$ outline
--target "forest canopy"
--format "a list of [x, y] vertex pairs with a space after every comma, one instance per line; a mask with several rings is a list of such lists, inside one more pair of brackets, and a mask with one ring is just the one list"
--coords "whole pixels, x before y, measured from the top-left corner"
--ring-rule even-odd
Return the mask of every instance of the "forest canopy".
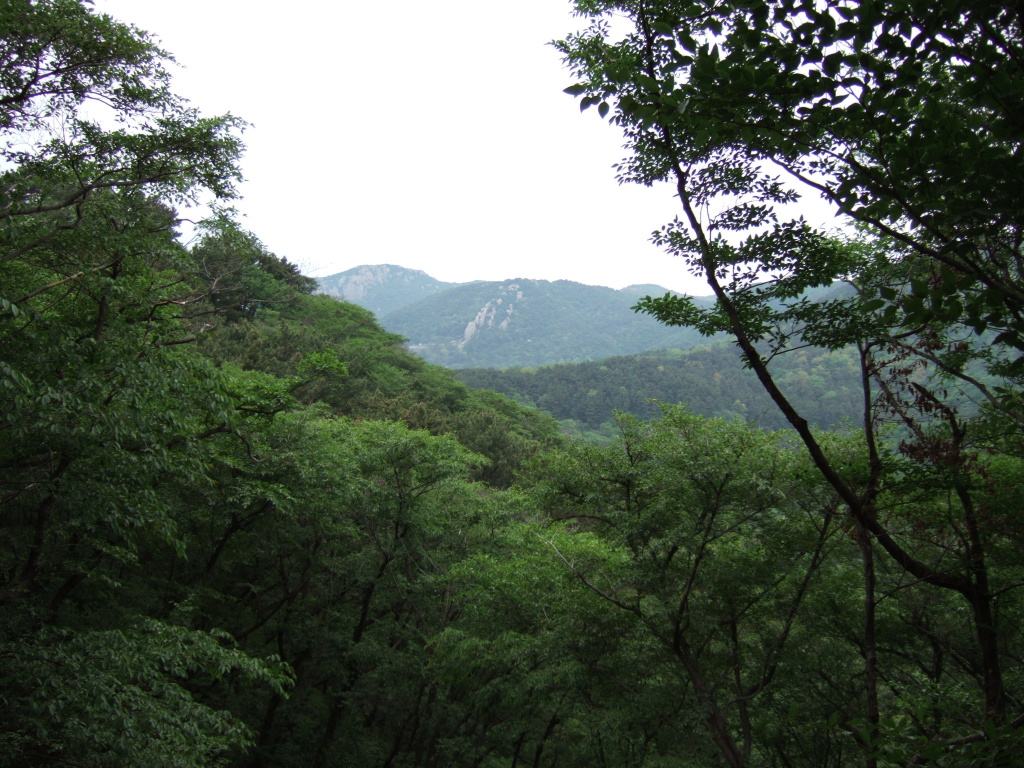
[[[1024, 742], [1022, 352], [1021, 215], [1022, 20], [1017, 8], [982, 1], [706, 2], [577, 0], [590, 29], [558, 43], [577, 82], [568, 89], [624, 133], [628, 154], [618, 169], [623, 182], [670, 183], [681, 214], [654, 237], [714, 290], [713, 308], [670, 295], [639, 304], [661, 321], [728, 335], [790, 427], [771, 433], [739, 417], [705, 418], [668, 403], [647, 419], [618, 415], [615, 441], [600, 446], [562, 438], [552, 420], [416, 359], [364, 309], [312, 293], [312, 281], [225, 214], [205, 222], [192, 242], [182, 243], [176, 206], [204, 195], [230, 202], [239, 176], [241, 120], [200, 115], [172, 92], [165, 53], [148, 34], [96, 12], [86, 0], [11, 0], [0, 16], [0, 766], [377, 766], [381, 768], [751, 768], [1015, 765]], [[811, 348], [834, 351], [855, 370], [861, 427], [838, 431], [810, 427], [785, 364]], [[786, 207], [808, 185], [857, 226], [843, 237], [786, 217]], [[823, 302], [806, 301], [806, 289], [842, 280], [853, 288]]]

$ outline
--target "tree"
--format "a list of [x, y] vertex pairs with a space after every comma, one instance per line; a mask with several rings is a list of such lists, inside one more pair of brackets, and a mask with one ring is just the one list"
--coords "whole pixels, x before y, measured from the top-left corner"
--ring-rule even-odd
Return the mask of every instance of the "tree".
[[[538, 466], [534, 488], [539, 506], [556, 520], [571, 521], [580, 533], [570, 538], [551, 536], [551, 548], [584, 586], [605, 601], [608, 609], [628, 615], [651, 646], [647, 673], [679, 682], [662, 684], [679, 709], [654, 709], [648, 716], [665, 718], [675, 733], [666, 741], [733, 767], [752, 765], [755, 752], [772, 752], [771, 724], [785, 717], [773, 707], [774, 699], [804, 695], [779, 669], [795, 665], [790, 646], [793, 633], [806, 640], [806, 630], [794, 632], [803, 602], [829, 550], [836, 549], [837, 532], [834, 497], [800, 475], [800, 457], [774, 436], [743, 424], [694, 416], [678, 408], [666, 408], [661, 419], [647, 424], [621, 417], [622, 437], [617, 446], [583, 447]], [[803, 746], [805, 752], [814, 752], [812, 737]]]
[[[139, 30], [92, 11], [80, 0], [13, 0], [0, 13], [0, 61], [5, 75], [0, 83], [0, 130], [4, 131], [0, 153], [6, 165], [0, 188], [0, 220], [20, 232], [20, 254], [82, 221], [89, 198], [98, 190], [137, 189], [181, 200], [206, 189], [221, 197], [230, 197], [240, 175], [236, 164], [243, 145], [233, 133], [245, 124], [233, 117], [203, 118], [171, 92], [165, 63], [174, 61]], [[17, 257], [11, 251], [2, 254], [5, 262]]]
[[[259, 372], [236, 373], [231, 382], [246, 422], [235, 427], [240, 434], [220, 433], [193, 447], [209, 470], [206, 484], [174, 489], [188, 503], [179, 520], [186, 558], [168, 547], [148, 551], [146, 574], [132, 573], [132, 592], [120, 599], [174, 607], [173, 615], [199, 629], [226, 633], [251, 657], [281, 656], [294, 672], [294, 690], [254, 690], [252, 686], [225, 686], [212, 677], [193, 680], [190, 689], [200, 703], [235, 713], [248, 725], [256, 748], [236, 762], [248, 765], [330, 765], [337, 744], [344, 743], [342, 754], [373, 753], [381, 744], [403, 736], [384, 722], [400, 721], [419, 705], [407, 688], [428, 684], [422, 642], [447, 620], [443, 599], [446, 560], [459, 557], [463, 531], [469, 531], [477, 494], [462, 479], [473, 459], [450, 438], [437, 438], [393, 424], [327, 417], [321, 408], [299, 408], [270, 415], [287, 396], [288, 382]], [[372, 729], [362, 722], [376, 707], [383, 710]]]
[[300, 274], [297, 266], [269, 252], [256, 236], [242, 230], [229, 219], [217, 219], [203, 225], [203, 236], [191, 250], [199, 278], [206, 287], [210, 301], [217, 312], [229, 318], [254, 317], [261, 307], [293, 301], [298, 294], [310, 295], [316, 285], [316, 280]]
[[[800, 436], [821, 475], [835, 489], [865, 541], [865, 637], [874, 622], [869, 560], [876, 547], [919, 583], [958, 595], [971, 610], [979, 681], [978, 724], [989, 722], [990, 734], [1010, 738], [1024, 721], [1012, 717], [1004, 673], [1013, 628], [1000, 627], [996, 606], [1016, 585], [1012, 562], [993, 557], [1006, 535], [989, 524], [986, 510], [993, 505], [987, 455], [1014, 451], [989, 428], [1018, 435], [1023, 422], [1018, 405], [1024, 305], [1019, 260], [1024, 221], [1020, 188], [1024, 45], [1019, 8], [999, 3], [847, 2], [835, 5], [801, 1], [696, 3], [641, 0], [637, 2], [577, 2], [577, 9], [594, 20], [590, 30], [558, 44], [580, 81], [568, 89], [623, 130], [631, 154], [618, 166], [620, 180], [642, 183], [670, 182], [680, 200], [681, 216], [653, 238], [706, 279], [718, 303], [709, 311], [682, 297], [646, 298], [638, 306], [665, 322], [730, 333], [761, 383]], [[835, 348], [856, 344], [861, 362], [869, 474], [857, 483], [832, 459], [772, 372], [770, 360], [805, 342]], [[817, 230], [801, 219], [785, 220], [785, 208], [810, 187], [864, 233], [858, 242]], [[969, 389], [989, 408], [990, 422], [968, 419], [943, 392], [950, 382]], [[977, 740], [952, 730], [923, 728], [919, 762], [932, 746], [954, 750]], [[932, 520], [926, 540], [918, 521], [901, 512], [895, 489], [913, 489]], [[843, 279], [857, 289], [851, 297], [812, 304], [804, 292]], [[881, 423], [895, 420], [904, 432], [892, 440], [879, 437]], [[607, 19], [623, 15], [632, 26], [621, 37]], [[876, 657], [868, 653], [866, 674], [878, 680]], [[879, 718], [868, 691], [869, 716], [877, 730]], [[868, 765], [875, 764], [875, 742], [866, 749]], [[941, 489], [942, 497], [925, 500], [929, 489]]]
[[172, 60], [143, 33], [90, 10], [89, 3], [76, 0], [15, 0], [0, 7], [0, 421], [0, 667], [5, 693], [0, 729], [0, 764], [20, 766], [72, 761], [78, 765], [215, 765], [248, 741], [249, 732], [234, 714], [200, 703], [193, 694], [198, 681], [227, 680], [252, 690], [263, 685], [283, 694], [288, 677], [281, 665], [242, 654], [221, 630], [191, 628], [145, 590], [136, 570], [163, 550], [182, 553], [189, 498], [173, 489], [203, 487], [210, 479], [199, 445], [214, 434], [231, 433], [238, 417], [226, 377], [189, 348], [194, 336], [184, 319], [208, 297], [189, 253], [176, 241], [174, 204], [204, 194], [230, 198], [238, 173], [240, 121], [232, 117], [204, 118], [171, 93], [165, 65]]

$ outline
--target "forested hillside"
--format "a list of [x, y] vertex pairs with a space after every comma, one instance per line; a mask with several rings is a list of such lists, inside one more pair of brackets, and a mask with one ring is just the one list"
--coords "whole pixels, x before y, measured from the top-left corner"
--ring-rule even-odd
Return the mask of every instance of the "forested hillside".
[[[716, 294], [713, 306], [666, 294], [642, 303], [668, 327], [727, 336], [790, 427], [765, 431], [727, 403], [719, 420], [667, 405], [648, 418], [620, 417], [609, 445], [561, 439], [552, 420], [413, 357], [362, 308], [311, 293], [315, 283], [222, 212], [183, 244], [176, 207], [203, 196], [230, 202], [239, 176], [240, 120], [199, 115], [169, 89], [168, 59], [148, 35], [98, 13], [87, 0], [13, 0], [0, 13], [0, 768], [210, 768], [819, 768], [1019, 765], [1024, 743], [1024, 282], [1020, 273], [1024, 32], [1018, 8], [989, 3], [712, 4], [576, 2], [591, 28], [558, 44], [576, 81], [568, 90], [623, 132], [629, 154], [618, 170], [624, 182], [671, 181], [681, 215], [657, 237]], [[855, 367], [862, 421], [847, 430], [812, 426], [802, 378]], [[809, 182], [860, 228], [842, 238], [782, 215], [794, 193], [766, 168]], [[852, 290], [812, 304], [807, 292], [843, 278]], [[104, 104], [119, 119], [94, 123], [91, 104]], [[969, 408], [946, 391], [970, 392]]]
[[[550, 418], [519, 406], [496, 393], [467, 389], [449, 370], [425, 363], [402, 347], [401, 338], [383, 331], [367, 309], [328, 297], [299, 294], [275, 303], [264, 303], [237, 318], [231, 310], [197, 338], [197, 351], [224, 368], [225, 363], [246, 370], [272, 374], [299, 405], [324, 404], [334, 413], [354, 418], [400, 421], [411, 428], [452, 435], [464, 446], [483, 455], [486, 461], [470, 475], [493, 486], [506, 487], [511, 483], [514, 470], [540, 450], [559, 443], [556, 426]], [[221, 238], [203, 240], [192, 252], [202, 259], [209, 250], [222, 247]], [[235, 247], [252, 240], [244, 236]]]
[[[659, 414], [659, 403], [684, 404], [694, 413], [706, 416], [747, 420], [769, 431], [788, 427], [786, 421], [733, 346], [723, 341], [689, 350], [671, 350], [611, 358], [592, 362], [531, 368], [489, 369], [467, 369], [458, 371], [458, 379], [472, 387], [497, 391], [525, 404], [542, 409], [560, 420], [571, 433], [616, 435], [614, 411], [621, 411], [646, 420]], [[835, 351], [807, 348], [778, 359], [775, 374], [809, 421], [820, 428], [851, 426], [863, 421], [863, 404], [860, 395], [860, 369], [855, 350], [849, 348]]]

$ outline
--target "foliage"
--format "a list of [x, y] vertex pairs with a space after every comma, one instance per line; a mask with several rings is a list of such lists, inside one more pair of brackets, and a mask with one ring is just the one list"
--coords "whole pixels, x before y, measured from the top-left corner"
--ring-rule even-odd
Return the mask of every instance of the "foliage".
[[[768, 430], [787, 427], [751, 370], [745, 368], [735, 350], [723, 341], [690, 350], [669, 350], [583, 363], [548, 366], [534, 369], [514, 368], [502, 370], [468, 369], [457, 372], [460, 380], [474, 387], [494, 390], [532, 406], [542, 408], [560, 421], [573, 420], [584, 429], [607, 431], [610, 437], [617, 433], [613, 413], [618, 410], [645, 419], [659, 415], [657, 402], [684, 403], [692, 412], [713, 417], [742, 417]], [[863, 416], [857, 400], [859, 392], [859, 362], [854, 349], [832, 351], [808, 349], [780, 358], [775, 372], [811, 423], [826, 428], [856, 423]]]
[[255, 318], [237, 318], [200, 337], [200, 349], [217, 362], [226, 362], [287, 378], [299, 377], [292, 392], [302, 403], [323, 402], [339, 413], [362, 418], [400, 420], [413, 427], [427, 429], [435, 434], [453, 434], [467, 447], [486, 456], [489, 463], [478, 468], [475, 477], [498, 487], [508, 487], [516, 468], [534, 453], [559, 441], [554, 422], [494, 394], [471, 390], [459, 383], [451, 372], [421, 361], [401, 346], [401, 338], [382, 330], [372, 315], [361, 307], [322, 296], [292, 296], [287, 304], [264, 307]]
[[3, 762], [15, 766], [72, 760], [81, 765], [215, 764], [247, 741], [248, 732], [235, 715], [198, 702], [189, 686], [195, 678], [236, 677], [240, 685], [283, 689], [282, 668], [231, 649], [223, 633], [194, 632], [166, 619], [166, 609], [131, 615], [119, 579], [163, 548], [181, 553], [184, 498], [167, 492], [167, 486], [203, 486], [208, 477], [196, 450], [205, 437], [231, 430], [237, 416], [225, 378], [185, 346], [192, 336], [182, 317], [207, 300], [188, 253], [175, 240], [173, 202], [201, 195], [230, 196], [237, 173], [239, 120], [201, 117], [168, 91], [165, 54], [144, 34], [92, 11], [82, 2], [58, 1], [6, 3], [0, 15], [4, 72], [0, 88], [3, 169], [0, 185], [0, 481], [3, 539], [0, 555], [0, 643], [4, 677]]
[[[887, 759], [919, 763], [972, 743], [987, 759], [1000, 760], [1018, 733], [1003, 667], [1012, 664], [1013, 621], [1001, 626], [995, 606], [1016, 588], [1016, 560], [1003, 550], [1004, 533], [987, 525], [989, 455], [1000, 455], [1007, 445], [990, 441], [990, 423], [1019, 435], [1016, 377], [1020, 366], [1019, 298], [1021, 89], [1022, 36], [1017, 9], [993, 3], [846, 2], [836, 5], [796, 2], [689, 4], [657, 1], [637, 3], [579, 2], [576, 8], [594, 22], [589, 30], [559, 44], [579, 82], [568, 89], [624, 130], [630, 155], [618, 166], [622, 181], [673, 184], [682, 214], [653, 238], [705, 279], [717, 299], [711, 310], [671, 295], [643, 300], [638, 307], [666, 323], [731, 334], [760, 382], [803, 441], [819, 473], [841, 499], [859, 536], [864, 564], [865, 762], [871, 767]], [[969, 610], [980, 681], [974, 694], [975, 722], [987, 723], [984, 740], [963, 735], [968, 723], [919, 725], [925, 743], [907, 747], [881, 715], [884, 672], [879, 660], [877, 578], [882, 567], [895, 567]], [[854, 476], [833, 458], [779, 378], [773, 362], [806, 342], [834, 349], [855, 343], [860, 359], [868, 472]], [[816, 230], [801, 219], [785, 220], [785, 211], [810, 186], [861, 230], [856, 241]], [[946, 398], [943, 388], [948, 380], [963, 385], [990, 410], [981, 421]], [[842, 279], [854, 287], [853, 295], [814, 306], [800, 297], [807, 289]], [[625, 16], [631, 28], [614, 37], [607, 18]], [[893, 421], [903, 430], [890, 439], [878, 430]]]
[[[146, 35], [67, 0], [8, 3], [0, 12], [5, 162], [0, 213], [0, 765], [367, 766], [411, 768], [793, 766], [1014, 764], [1021, 747], [1021, 498], [1024, 486], [1015, 383], [1016, 310], [983, 307], [1001, 263], [997, 227], [976, 230], [993, 251], [993, 273], [958, 280], [978, 251], [956, 250], [936, 275], [913, 239], [927, 240], [908, 213], [899, 251], [890, 202], [862, 205], [883, 235], [842, 243], [795, 226], [702, 250], [674, 227], [665, 242], [711, 269], [715, 308], [670, 297], [646, 303], [665, 320], [734, 333], [749, 366], [786, 414], [800, 439], [666, 406], [648, 422], [620, 415], [615, 440], [600, 446], [558, 440], [551, 420], [415, 358], [364, 309], [310, 293], [311, 281], [225, 217], [209, 223], [191, 251], [176, 241], [174, 201], [201, 194], [228, 195], [236, 175], [236, 120], [199, 118], [169, 92], [163, 55]], [[686, 105], [666, 115], [639, 100], [660, 82], [689, 87], [676, 45], [689, 45], [678, 3], [626, 7], [641, 24], [610, 59], [601, 27], [562, 46], [588, 81], [622, 88], [615, 114], [639, 152], [623, 172], [642, 180], [681, 170], [664, 162], [694, 116]], [[785, 365], [799, 357], [859, 368], [865, 421], [849, 435], [813, 429], [779, 390], [813, 385]], [[704, 140], [719, 153], [692, 161], [708, 203], [718, 191], [785, 197], [710, 130]], [[738, 46], [789, 34], [782, 15], [767, 23], [750, 4], [709, 6], [693, 23]], [[993, 39], [1014, 42], [1012, 25], [965, 40], [966, 59], [949, 58], [929, 27], [919, 27], [927, 79], [969, 75]], [[914, 69], [882, 32], [889, 6], [867, 27], [868, 7], [849, 3], [834, 12], [861, 31], [868, 70], [891, 48], [896, 73]], [[944, 106], [992, 118], [1001, 139], [1000, 104], [972, 106], [970, 78], [955, 81]], [[795, 82], [861, 63], [827, 50], [820, 65], [806, 56], [787, 70]], [[669, 73], [629, 74], [660, 45]], [[779, 249], [779, 273], [766, 284], [751, 262]], [[723, 93], [738, 101], [740, 69], [725, 55]], [[841, 272], [857, 290], [807, 295]], [[740, 205], [718, 222], [749, 223], [761, 208]], [[955, 383], [982, 402], [971, 410], [943, 391]], [[954, 32], [993, 9], [942, 18]], [[867, 140], [850, 156], [874, 170]], [[708, 93], [709, 120], [730, 106]], [[103, 103], [122, 124], [89, 117]], [[804, 9], [830, 40], [828, 17]], [[810, 117], [823, 102], [809, 90]]]
[[[171, 93], [165, 63], [172, 60], [143, 33], [90, 10], [78, 0], [17, 0], [6, 4], [0, 17], [4, 77], [0, 87], [0, 127], [3, 131], [2, 214], [6, 237], [17, 236], [20, 247], [41, 243], [81, 221], [90, 197], [97, 191], [138, 189], [175, 199], [188, 198], [203, 189], [229, 197], [239, 176], [236, 164], [242, 146], [233, 133], [244, 124], [232, 117], [204, 118]], [[118, 127], [105, 129], [112, 120]]]
[[292, 301], [296, 293], [309, 295], [313, 290], [317, 281], [301, 274], [296, 266], [270, 253], [253, 234], [240, 230], [230, 219], [205, 223], [203, 235], [191, 252], [199, 273], [198, 277], [207, 288], [209, 300], [222, 316], [228, 319], [243, 317], [255, 317], [261, 307]]
[[[3, 746], [31, 764], [61, 759], [62, 754], [74, 755], [75, 764], [94, 766], [169, 766], [222, 765], [238, 744], [248, 741], [249, 731], [229, 714], [197, 703], [186, 686], [198, 676], [233, 677], [236, 683], [268, 682], [280, 693], [291, 682], [287, 675], [221, 643], [230, 639], [222, 634], [195, 632], [149, 619], [123, 630], [98, 630], [74, 633], [44, 629], [18, 646], [3, 649], [7, 694], [15, 703], [7, 709]], [[1, 758], [0, 764], [22, 764]]]
[[195, 499], [197, 509], [188, 534], [188, 560], [169, 566], [170, 577], [152, 586], [187, 608], [191, 622], [224, 627], [250, 654], [280, 654], [295, 669], [295, 687], [287, 699], [278, 692], [254, 697], [251, 691], [208, 692], [246, 714], [259, 733], [252, 759], [262, 765], [335, 765], [337, 754], [361, 754], [372, 764], [389, 738], [412, 737], [401, 725], [420, 707], [414, 691], [430, 685], [423, 643], [452, 618], [444, 600], [447, 566], [471, 543], [480, 497], [464, 479], [477, 459], [450, 438], [436, 438], [395, 423], [326, 418], [322, 412], [305, 409], [278, 416], [250, 434], [246, 447], [233, 442], [215, 449], [214, 483]]
[[755, 734], [780, 716], [755, 706], [776, 684], [777, 669], [788, 662], [788, 646], [800, 605], [823, 560], [823, 547], [835, 534], [833, 511], [799, 480], [797, 454], [779, 445], [774, 437], [736, 422], [700, 419], [675, 408], [650, 425], [623, 418], [620, 444], [607, 448], [587, 448], [538, 468], [543, 506], [554, 519], [570, 520], [602, 541], [602, 548], [553, 538], [550, 546], [583, 585], [615, 610], [631, 615], [651, 645], [651, 663], [678, 680], [647, 715], [664, 718], [675, 741], [709, 760], [717, 743], [728, 764], [738, 764], [755, 749]]

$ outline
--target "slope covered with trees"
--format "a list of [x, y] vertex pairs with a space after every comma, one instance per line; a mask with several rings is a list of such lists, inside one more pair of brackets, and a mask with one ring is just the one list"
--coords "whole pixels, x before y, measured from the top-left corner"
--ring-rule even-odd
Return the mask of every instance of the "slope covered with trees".
[[[241, 747], [262, 740], [330, 679], [333, 697], [345, 696], [371, 665], [363, 651], [397, 631], [408, 634], [415, 654], [430, 633], [413, 625], [445, 618], [402, 607], [413, 589], [436, 595], [430, 571], [444, 568], [442, 548], [455, 557], [487, 502], [473, 479], [504, 487], [524, 458], [559, 442], [552, 422], [493, 394], [471, 392], [445, 372], [414, 358], [360, 308], [308, 295], [315, 284], [227, 219], [211, 220], [190, 250], [177, 241], [174, 205], [206, 193], [229, 200], [237, 174], [239, 120], [199, 116], [169, 91], [164, 55], [146, 35], [73, 0], [10, 3], [0, 15], [4, 77], [0, 99], [4, 168], [0, 189], [0, 511], [0, 676], [0, 765], [214, 765], [242, 757]], [[347, 650], [330, 656], [312, 624], [327, 630], [329, 615], [334, 639]], [[93, 103], [107, 104], [118, 120], [97, 122]], [[407, 584], [378, 582], [408, 566]]]
[[[621, 411], [646, 420], [659, 414], [659, 403], [685, 404], [693, 413], [727, 419], [741, 418], [769, 430], [784, 429], [787, 425], [751, 370], [743, 366], [741, 358], [733, 346], [723, 341], [689, 350], [672, 350], [611, 358], [593, 362], [531, 368], [489, 369], [466, 369], [457, 372], [458, 378], [469, 386], [497, 391], [525, 404], [543, 409], [559, 420], [572, 433], [604, 433], [608, 438], [617, 434], [614, 412]], [[859, 399], [860, 375], [854, 349], [831, 351], [811, 348], [800, 351], [781, 360], [776, 373], [812, 424], [825, 429], [854, 425], [864, 416]]]
[[[451, 371], [424, 362], [403, 348], [401, 337], [383, 331], [371, 313], [356, 305], [326, 297], [299, 294], [280, 304], [261, 302], [261, 308], [254, 317], [212, 321], [198, 340], [198, 351], [216, 362], [267, 373], [289, 383], [288, 392], [300, 404], [323, 403], [337, 414], [359, 419], [398, 420], [413, 428], [454, 435], [461, 444], [485, 456], [486, 462], [472, 476], [500, 488], [510, 485], [515, 468], [538, 451], [560, 442], [552, 420], [492, 392], [472, 390], [459, 382]], [[201, 254], [210, 244], [206, 241], [193, 251]]]
[[[229, 220], [211, 220], [191, 248], [176, 239], [174, 204], [203, 192], [230, 198], [240, 147], [235, 119], [201, 117], [175, 98], [153, 40], [75, 0], [17, 0], [0, 11], [2, 173], [0, 194], [0, 766], [504, 768], [793, 768], [1018, 764], [1024, 737], [1024, 560], [1018, 314], [1020, 18], [998, 5], [845, 3], [840, 6], [580, 2], [597, 25], [562, 44], [585, 99], [616, 119], [635, 152], [622, 171], [632, 180], [674, 179], [685, 218], [665, 238], [707, 275], [718, 301], [709, 309], [670, 295], [645, 304], [660, 320], [731, 334], [792, 429], [776, 433], [667, 406], [649, 420], [620, 416], [614, 444], [561, 443], [547, 420], [493, 394], [475, 392], [409, 355], [362, 309], [309, 294], [312, 282]], [[830, 350], [856, 349], [865, 421], [847, 433], [810, 428], [777, 368], [796, 333]], [[771, 199], [785, 196], [753, 158], [807, 174], [850, 215], [875, 228], [874, 238], [838, 243], [799, 224], [773, 227]], [[811, 306], [797, 297], [842, 274], [858, 292]], [[983, 407], [967, 413], [942, 395], [943, 376], [975, 391]], [[745, 242], [706, 235], [747, 222], [766, 226]], [[635, 33], [607, 39], [604, 12], [635, 21]], [[92, 122], [84, 104], [100, 100], [123, 121]], [[754, 196], [723, 208], [712, 192]], [[973, 162], [978, 175], [940, 183]], [[696, 212], [725, 211], [707, 223]]]

